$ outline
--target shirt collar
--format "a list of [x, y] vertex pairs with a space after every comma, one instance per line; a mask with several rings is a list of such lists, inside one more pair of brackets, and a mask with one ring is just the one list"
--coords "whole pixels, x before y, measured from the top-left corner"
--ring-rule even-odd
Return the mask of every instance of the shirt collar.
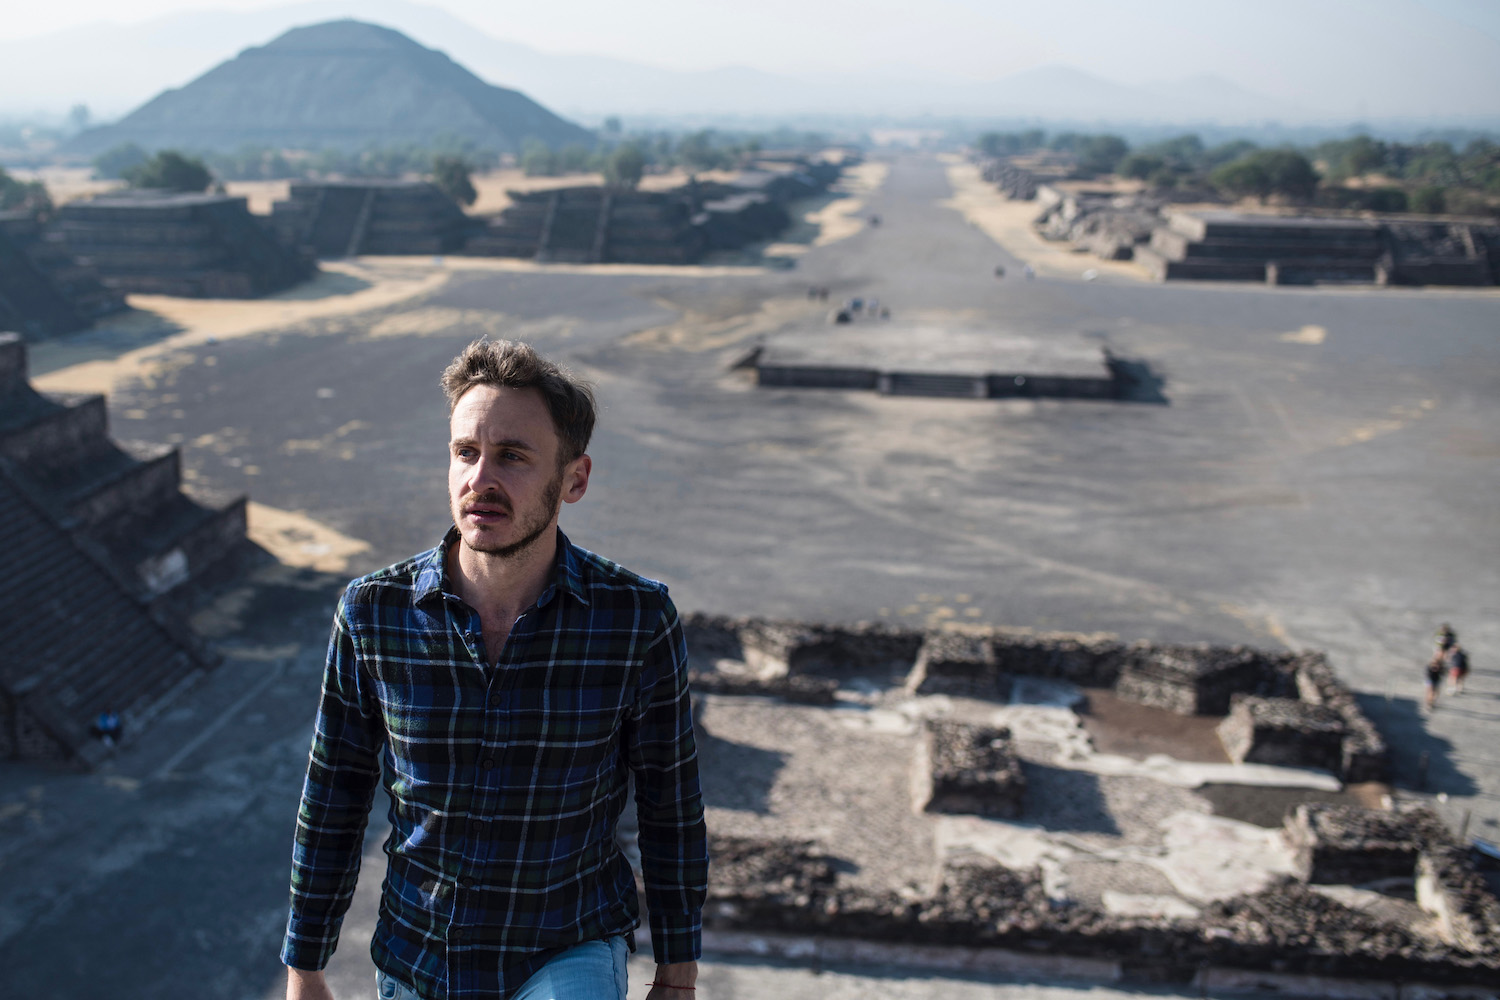
[[[422, 555], [414, 582], [413, 603], [417, 604], [452, 591], [447, 577], [446, 556], [451, 547], [460, 538], [457, 526], [450, 526], [439, 546]], [[589, 602], [582, 575], [582, 562], [578, 550], [559, 528], [557, 534], [557, 554], [552, 581], [544, 590], [538, 601], [539, 606], [546, 604], [557, 590], [570, 594], [587, 607]]]

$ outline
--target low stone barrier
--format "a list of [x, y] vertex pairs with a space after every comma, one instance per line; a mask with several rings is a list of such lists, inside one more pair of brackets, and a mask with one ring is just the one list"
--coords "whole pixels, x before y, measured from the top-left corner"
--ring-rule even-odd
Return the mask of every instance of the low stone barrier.
[[1012, 746], [1010, 731], [1006, 728], [967, 724], [949, 719], [928, 719], [912, 766], [913, 807], [918, 811], [970, 814], [1001, 818], [1015, 818], [1021, 815], [1025, 790], [1025, 777]]
[[[957, 631], [904, 629], [877, 624], [834, 626], [804, 622], [691, 614], [683, 617], [698, 689], [705, 692], [759, 694], [827, 704], [840, 683], [859, 676], [882, 685], [904, 683], [908, 692], [1007, 701], [1016, 676], [1064, 681], [1082, 687], [1112, 688], [1119, 698], [1184, 714], [1229, 715], [1234, 697], [1258, 697], [1224, 730], [1246, 760], [1328, 769], [1348, 783], [1386, 780], [1390, 769], [1387, 745], [1320, 652], [1270, 652], [1240, 646], [1128, 643], [1104, 636], [991, 628]], [[736, 672], [718, 668], [721, 663], [743, 664]]]

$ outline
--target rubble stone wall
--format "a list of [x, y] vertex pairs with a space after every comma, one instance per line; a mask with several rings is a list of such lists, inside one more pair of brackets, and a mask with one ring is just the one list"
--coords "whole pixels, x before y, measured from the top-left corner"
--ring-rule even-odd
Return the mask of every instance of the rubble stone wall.
[[[1064, 681], [1083, 687], [1112, 688], [1120, 698], [1185, 714], [1227, 715], [1236, 695], [1304, 702], [1309, 709], [1284, 708], [1273, 723], [1264, 708], [1259, 751], [1244, 760], [1274, 757], [1281, 762], [1329, 769], [1347, 782], [1381, 781], [1389, 775], [1389, 755], [1384, 741], [1320, 652], [1276, 653], [1241, 647], [1121, 642], [1113, 638], [1063, 633], [1045, 634], [997, 628], [959, 632], [910, 630], [875, 624], [836, 627], [796, 621], [690, 615], [683, 620], [691, 644], [705, 650], [708, 663], [721, 659], [743, 661], [747, 670], [738, 676], [705, 667], [705, 657], [694, 654], [698, 690], [779, 695], [816, 703], [831, 701], [838, 682], [857, 676], [906, 685], [914, 694], [945, 694], [1001, 701], [1009, 699], [1013, 677], [1024, 676]], [[1242, 718], [1228, 726], [1231, 740], [1245, 740], [1239, 731], [1248, 726], [1251, 746], [1257, 742], [1253, 719]], [[1297, 759], [1298, 747], [1306, 748], [1308, 758]], [[1341, 725], [1337, 754], [1331, 748]]]
[[1217, 729], [1226, 752], [1235, 763], [1255, 763], [1293, 767], [1309, 767], [1338, 774], [1342, 767], [1342, 747], [1346, 728], [1342, 716], [1328, 706], [1308, 704], [1294, 699], [1234, 695], [1230, 711]]
[[1012, 745], [1010, 730], [1002, 727], [976, 726], [946, 719], [928, 719], [913, 762], [913, 806], [918, 811], [953, 813], [1015, 819], [1021, 815], [1025, 790], [1025, 777]]
[[704, 918], [705, 929], [851, 937], [875, 941], [1001, 948], [1120, 961], [1128, 980], [1188, 984], [1199, 970], [1212, 965], [1332, 977], [1379, 977], [1450, 984], [1492, 984], [1500, 972], [1500, 952], [1458, 950], [1421, 938], [1340, 904], [1288, 878], [1259, 892], [1210, 905], [1198, 920], [1115, 916], [1084, 906], [1056, 906], [1048, 900], [1038, 870], [1014, 871], [978, 855], [962, 853], [946, 858], [937, 889], [926, 896], [874, 891], [838, 881], [837, 861], [814, 843], [713, 836], [710, 851], [714, 867]]

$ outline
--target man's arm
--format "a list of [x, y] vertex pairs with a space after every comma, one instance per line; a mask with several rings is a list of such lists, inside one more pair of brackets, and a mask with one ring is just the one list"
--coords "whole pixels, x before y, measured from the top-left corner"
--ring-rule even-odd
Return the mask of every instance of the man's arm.
[[657, 964], [652, 987], [645, 1000], [691, 1000], [697, 977], [697, 962], [686, 962], [671, 964]]
[[307, 971], [288, 966], [288, 985], [285, 1000], [334, 1000], [323, 971]]
[[361, 674], [347, 619], [347, 594], [335, 614], [309, 763], [297, 819], [291, 879], [290, 913], [281, 959], [290, 969], [288, 996], [318, 998], [328, 995], [321, 974], [308, 978], [297, 973], [322, 970], [336, 947], [340, 925], [354, 894], [363, 848], [363, 836], [373, 795], [380, 773], [380, 753], [384, 740], [384, 724], [368, 678]]
[[[687, 681], [686, 644], [676, 610], [664, 596], [663, 618], [644, 655], [637, 698], [626, 734], [626, 751], [635, 776], [640, 850], [652, 941], [659, 974], [672, 976], [675, 985], [691, 985], [701, 951], [701, 912], [706, 895], [708, 865], [707, 840]], [[658, 995], [661, 1000], [681, 1000], [689, 994], [680, 990]], [[677, 984], [678, 974], [689, 979]]]

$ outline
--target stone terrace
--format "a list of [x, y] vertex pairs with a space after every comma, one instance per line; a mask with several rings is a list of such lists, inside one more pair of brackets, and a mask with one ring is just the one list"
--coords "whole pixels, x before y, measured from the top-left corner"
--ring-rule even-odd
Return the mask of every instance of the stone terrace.
[[[1034, 950], [1115, 961], [1124, 975], [1189, 983], [1226, 969], [1347, 977], [1373, 974], [1463, 986], [1492, 980], [1500, 966], [1500, 912], [1466, 852], [1430, 813], [1376, 809], [1381, 786], [1364, 784], [1384, 772], [1385, 747], [1319, 653], [1285, 654], [1242, 648], [1128, 644], [1105, 638], [974, 629], [962, 634], [689, 616], [709, 820], [717, 862], [707, 922], [709, 929]], [[1151, 724], [1197, 710], [1219, 720], [1222, 748], [1138, 757], [1099, 751], [1093, 734], [1106, 735], [1088, 707], [1096, 699], [1116, 717], [1133, 706]], [[1215, 813], [1227, 787], [1240, 802], [1261, 801], [1253, 823]], [[1365, 846], [1396, 845], [1374, 869], [1350, 861]], [[1316, 799], [1286, 816], [1289, 790]], [[1277, 765], [1253, 763], [1260, 745]]]

